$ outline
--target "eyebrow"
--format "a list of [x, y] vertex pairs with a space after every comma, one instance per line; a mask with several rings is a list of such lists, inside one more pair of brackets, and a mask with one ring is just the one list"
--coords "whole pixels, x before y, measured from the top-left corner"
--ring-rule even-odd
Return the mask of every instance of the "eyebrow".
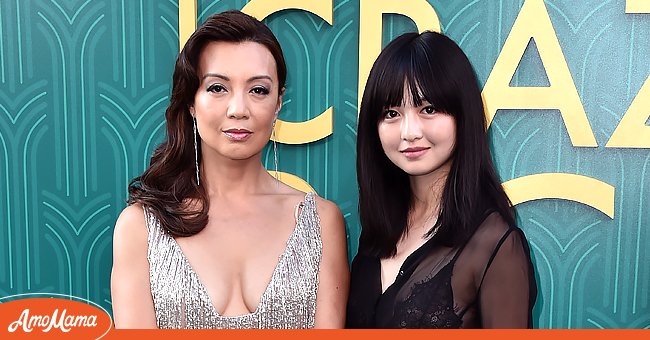
[[[201, 80], [203, 81], [205, 79], [209, 77], [214, 77], [222, 79], [226, 81], [230, 81], [230, 78], [224, 75], [216, 73], [208, 73], [203, 76]], [[265, 79], [272, 81], [271, 77], [267, 75], [258, 75], [252, 77], [247, 80], [247, 82], [251, 82], [256, 80]]]

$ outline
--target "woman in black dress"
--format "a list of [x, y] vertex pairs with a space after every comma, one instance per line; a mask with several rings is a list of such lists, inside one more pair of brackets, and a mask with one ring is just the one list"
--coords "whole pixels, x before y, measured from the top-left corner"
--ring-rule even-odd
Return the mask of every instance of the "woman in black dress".
[[435, 32], [404, 34], [395, 39], [381, 52], [370, 73], [361, 102], [357, 144], [357, 170], [362, 231], [359, 243], [359, 251], [352, 264], [351, 284], [347, 312], [347, 328], [532, 328], [532, 310], [536, 297], [534, 272], [525, 235], [515, 224], [514, 210], [500, 183], [492, 162], [486, 132], [486, 123], [479, 85], [468, 58], [452, 40]]

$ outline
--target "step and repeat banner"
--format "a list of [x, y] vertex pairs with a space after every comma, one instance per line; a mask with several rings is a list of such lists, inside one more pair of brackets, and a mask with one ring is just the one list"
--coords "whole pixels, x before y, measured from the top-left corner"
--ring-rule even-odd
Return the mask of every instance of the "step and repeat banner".
[[[113, 223], [126, 204], [128, 181], [143, 171], [155, 146], [164, 139], [164, 111], [169, 101], [172, 70], [179, 48], [197, 24], [211, 14], [229, 9], [241, 9], [267, 22], [282, 44], [288, 67], [288, 79], [278, 136], [279, 168], [286, 182], [306, 190], [310, 188], [340, 206], [347, 223], [349, 259], [356, 255], [359, 230], [354, 152], [359, 100], [369, 69], [383, 45], [405, 31], [437, 30], [449, 35], [468, 54], [482, 86], [493, 154], [500, 177], [518, 211], [518, 223], [529, 238], [539, 289], [534, 326], [542, 328], [650, 328], [650, 45], [650, 1], [646, 0], [225, 0], [1, 0], [0, 5], [0, 296], [47, 293], [72, 295], [111, 310], [110, 280]], [[274, 167], [272, 148], [266, 148], [262, 159], [270, 170]]]

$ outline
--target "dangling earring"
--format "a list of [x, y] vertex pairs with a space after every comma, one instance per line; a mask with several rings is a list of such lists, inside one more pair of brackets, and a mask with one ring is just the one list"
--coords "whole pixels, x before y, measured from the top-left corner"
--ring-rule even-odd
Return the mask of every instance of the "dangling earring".
[[195, 162], [196, 174], [196, 178], [197, 186], [201, 185], [200, 184], [200, 179], [199, 168], [198, 157], [197, 128], [196, 118], [193, 115], [193, 126], [194, 142]]
[[276, 136], [275, 125], [276, 121], [274, 119], [272, 129], [273, 150], [274, 156], [275, 176], [275, 177], [277, 181], [279, 181], [278, 164], [278, 158], [277, 147]]

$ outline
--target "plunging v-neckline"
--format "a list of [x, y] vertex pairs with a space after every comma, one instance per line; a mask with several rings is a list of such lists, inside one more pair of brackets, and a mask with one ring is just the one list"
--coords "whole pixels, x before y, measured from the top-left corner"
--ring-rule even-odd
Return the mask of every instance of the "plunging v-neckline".
[[279, 270], [284, 263], [285, 258], [291, 242], [295, 239], [296, 232], [300, 223], [300, 219], [303, 214], [308, 194], [306, 194], [301, 203], [300, 203], [303, 207], [298, 214], [294, 228], [287, 240], [283, 251], [280, 255], [269, 280], [264, 290], [254, 311], [240, 315], [228, 316], [222, 315], [216, 308], [209, 293], [207, 288], [203, 283], [191, 264], [180, 246], [177, 242], [175, 238], [171, 237], [174, 246], [179, 253], [183, 261], [189, 270], [190, 275], [195, 279], [199, 287], [199, 294], [205, 294], [210, 302], [210, 308], [214, 314], [221, 318], [240, 318], [249, 317], [258, 313], [263, 302]]

